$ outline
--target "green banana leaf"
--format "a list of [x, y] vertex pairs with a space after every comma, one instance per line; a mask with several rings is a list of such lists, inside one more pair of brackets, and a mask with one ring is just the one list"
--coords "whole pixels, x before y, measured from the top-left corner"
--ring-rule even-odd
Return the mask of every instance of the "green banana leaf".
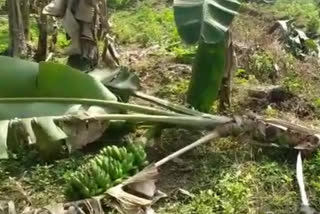
[[240, 8], [240, 3], [236, 0], [174, 0], [174, 12], [175, 20], [179, 33], [181, 37], [185, 42], [190, 44], [194, 44], [202, 40], [206, 43], [213, 44], [221, 42], [224, 38], [225, 34], [228, 30], [231, 24], [234, 17], [237, 13]]
[[[44, 62], [39, 64], [9, 57], [0, 56], [0, 98], [34, 98], [38, 97], [55, 98], [83, 98], [110, 101], [117, 101], [116, 96], [107, 89], [101, 82], [90, 76], [68, 66], [57, 64]], [[96, 106], [83, 106], [79, 104], [40, 102], [6, 102], [0, 101], [0, 159], [8, 158], [7, 148], [10, 147], [10, 143], [17, 146], [18, 142], [7, 142], [8, 135], [10, 127], [13, 127], [12, 122], [17, 118], [21, 119], [17, 122], [24, 125], [24, 129], [28, 134], [31, 139], [29, 143], [37, 142], [42, 154], [49, 155], [59, 150], [59, 144], [61, 148], [61, 141], [69, 138], [63, 131], [53, 120], [51, 116], [57, 116], [67, 114], [77, 114], [80, 112], [103, 113], [115, 113], [119, 111], [112, 109], [100, 108]], [[45, 117], [27, 121], [22, 118], [33, 118], [36, 117]], [[10, 135], [9, 139], [17, 139]], [[22, 133], [12, 133], [16, 135]]]
[[11, 97], [31, 97], [35, 96], [36, 92], [36, 86], [38, 72], [39, 68], [37, 63], [30, 62], [13, 58], [2, 56], [0, 56], [0, 97], [4, 98]]
[[197, 109], [204, 112], [208, 112], [216, 99], [218, 98], [218, 95], [225, 70], [226, 60], [225, 58], [228, 47], [226, 40], [229, 36], [228, 31], [233, 19], [240, 8], [240, 3], [236, 0], [174, 0], [174, 12], [176, 25], [180, 36], [186, 43], [191, 44], [199, 43], [196, 57], [193, 66], [193, 70], [188, 92], [187, 102]]
[[[7, 64], [10, 66], [3, 66], [0, 70], [0, 98], [39, 97], [49, 97], [72, 98], [86, 98], [113, 101], [117, 100], [116, 96], [109, 91], [101, 82], [68, 66], [57, 64], [44, 62], [39, 64], [18, 59], [15, 59], [7, 57], [0, 57], [0, 63]], [[80, 105], [52, 103], [29, 103], [21, 105], [19, 102], [18, 104], [12, 103], [0, 103], [0, 120], [18, 118], [27, 118], [45, 116], [57, 116], [72, 112], [73, 113], [81, 109]], [[107, 112], [111, 112], [110, 108]]]
[[124, 67], [121, 67], [111, 70], [106, 69], [102, 70], [98, 70], [96, 69], [88, 74], [101, 82], [109, 89], [114, 93], [120, 97], [123, 102], [128, 102], [129, 98], [137, 91], [142, 88], [141, 87], [140, 80], [138, 76], [132, 72], [130, 72], [128, 68]]

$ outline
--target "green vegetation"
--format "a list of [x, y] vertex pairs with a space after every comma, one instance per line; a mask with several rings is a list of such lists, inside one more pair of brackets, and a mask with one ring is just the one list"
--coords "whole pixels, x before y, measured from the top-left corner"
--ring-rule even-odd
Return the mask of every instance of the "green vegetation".
[[190, 63], [191, 59], [194, 54], [195, 50], [194, 46], [187, 46], [181, 41], [174, 22], [174, 16], [172, 8], [153, 8], [153, 3], [147, 3], [143, 2], [139, 7], [132, 10], [124, 11], [120, 11], [112, 14], [111, 19], [113, 25], [112, 32], [117, 36], [116, 40], [122, 44], [138, 44], [143, 47], [148, 47], [154, 45], [159, 45], [156, 54], [172, 53], [176, 57], [178, 61], [186, 62]]
[[124, 7], [128, 6], [129, 3], [132, 3], [132, 0], [108, 0], [108, 6], [114, 9], [120, 9]]
[[0, 17], [0, 52], [1, 52], [5, 51], [8, 47], [9, 41], [8, 26], [8, 22], [6, 18], [4, 18]]
[[256, 78], [262, 82], [264, 81], [271, 82], [271, 80], [275, 80], [277, 73], [275, 66], [274, 61], [271, 56], [267, 53], [263, 51], [257, 51], [251, 56], [251, 60], [249, 64], [249, 69], [248, 73], [252, 75], [255, 75]]
[[146, 4], [144, 4], [138, 8], [131, 11], [121, 11], [116, 13], [112, 15], [111, 19], [114, 26], [112, 30], [117, 36], [117, 41], [123, 44], [132, 44], [137, 43], [144, 46], [144, 47], [157, 44], [164, 48], [169, 48], [176, 43], [180, 41], [180, 39], [174, 24], [174, 18], [172, 9], [168, 8], [162, 8], [156, 9], [156, 11]]
[[313, 203], [314, 203], [316, 207], [320, 207], [320, 201], [315, 199], [320, 198], [320, 152], [318, 151], [311, 159], [307, 161], [306, 168], [308, 183], [308, 189], [311, 189], [312, 191], [311, 199]]
[[319, 30], [320, 23], [319, 16], [319, 10], [314, 0], [277, 0], [273, 6], [271, 6], [270, 11], [274, 12], [277, 16], [277, 17], [281, 17], [292, 18], [296, 19], [299, 24], [304, 26], [311, 32], [318, 32]]
[[230, 138], [231, 139], [220, 140], [211, 145], [196, 151], [197, 155], [184, 159], [187, 162], [197, 159], [198, 161], [192, 164], [192, 170], [186, 182], [187, 185], [180, 188], [186, 189], [192, 193], [194, 197], [187, 196], [181, 193], [177, 195], [178, 200], [170, 200], [166, 201], [164, 206], [160, 206], [159, 213], [168, 214], [184, 213], [211, 214], [218, 213], [229, 214], [236, 213], [243, 214], [248, 213], [248, 214], [272, 212], [283, 214], [290, 213], [295, 213], [298, 208], [298, 195], [296, 187], [294, 183], [295, 169], [294, 161], [291, 159], [295, 155], [287, 151], [276, 151], [273, 149], [260, 149], [254, 146], [242, 145], [242, 143]]

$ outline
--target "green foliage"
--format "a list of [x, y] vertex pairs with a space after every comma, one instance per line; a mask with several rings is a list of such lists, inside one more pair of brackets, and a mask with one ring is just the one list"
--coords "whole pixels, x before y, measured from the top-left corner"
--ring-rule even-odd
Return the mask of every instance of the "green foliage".
[[263, 82], [267, 81], [274, 80], [277, 74], [277, 72], [274, 66], [274, 61], [270, 54], [260, 50], [261, 51], [257, 51], [250, 57], [249, 68], [249, 73], [255, 76], [259, 81]]
[[74, 171], [81, 165], [87, 162], [91, 155], [85, 155], [82, 153], [75, 153], [69, 158], [56, 161], [52, 164], [44, 163], [38, 156], [36, 151], [24, 148], [22, 148], [16, 158], [8, 160], [4, 160], [0, 161], [0, 178], [2, 182], [0, 182], [0, 193], [6, 194], [6, 198], [10, 198], [21, 199], [21, 193], [16, 191], [17, 183], [30, 193], [29, 197], [33, 202], [34, 206], [40, 207], [51, 203], [54, 201], [61, 201], [65, 200], [63, 192], [65, 183], [63, 176], [66, 173], [70, 173]]
[[104, 193], [107, 189], [120, 183], [125, 179], [135, 174], [147, 164], [146, 159], [146, 154], [142, 145], [136, 144], [129, 144], [128, 147], [106, 146], [101, 153], [92, 159], [86, 164], [82, 166], [75, 172], [66, 176], [68, 186], [67, 184], [66, 192], [67, 196], [72, 199], [78, 199], [87, 198]]
[[174, 25], [174, 19], [172, 10], [167, 8], [155, 10], [143, 4], [142, 6], [132, 11], [122, 11], [114, 14], [111, 19], [114, 24], [112, 30], [117, 36], [118, 41], [124, 44], [138, 43], [144, 46], [147, 46], [157, 44], [165, 48], [170, 46], [175, 43], [179, 42], [179, 37]]
[[[221, 213], [225, 214], [242, 213], [249, 213], [250, 207], [250, 203], [249, 201], [252, 195], [252, 191], [249, 187], [253, 181], [253, 177], [249, 174], [243, 173], [241, 170], [237, 171], [233, 168], [227, 172], [220, 172], [214, 177], [214, 181], [209, 184], [203, 184], [206, 186], [205, 190], [201, 190], [190, 200], [185, 201], [185, 203], [177, 203], [167, 207], [166, 209], [161, 209], [159, 213], [186, 213], [209, 214]], [[208, 171], [205, 173], [210, 173]]]
[[299, 24], [302, 24], [313, 30], [311, 32], [315, 30], [318, 32], [320, 23], [318, 8], [315, 1], [313, 0], [277, 0], [274, 5], [273, 5], [268, 9], [271, 11], [275, 13], [278, 17], [282, 17], [286, 16], [287, 17], [296, 19]]
[[316, 108], [320, 110], [320, 98], [316, 98], [318, 99], [315, 99], [314, 103], [313, 103]]
[[160, 88], [158, 93], [157, 94], [158, 96], [165, 97], [169, 100], [178, 102], [181, 97], [187, 92], [189, 80], [182, 80], [180, 81], [175, 81], [171, 83], [167, 84]]
[[303, 89], [304, 84], [302, 79], [297, 75], [299, 74], [293, 73], [289, 73], [284, 79], [283, 84], [288, 90], [289, 91], [295, 94], [299, 94]]
[[115, 9], [119, 9], [124, 7], [128, 5], [128, 4], [133, 1], [129, 0], [107, 0], [107, 3], [108, 7]]
[[196, 48], [195, 46], [186, 46], [182, 44], [178, 43], [180, 44], [175, 45], [172, 47], [168, 48], [168, 51], [173, 52], [174, 56], [176, 57], [176, 61], [180, 63], [188, 64], [192, 64], [192, 62], [195, 56]]
[[57, 38], [57, 46], [59, 49], [63, 49], [70, 45], [70, 40], [67, 40], [66, 34], [61, 32], [59, 32]]
[[5, 51], [8, 47], [9, 41], [8, 24], [8, 20], [2, 17], [0, 19], [0, 52], [1, 52]]
[[314, 204], [314, 206], [319, 207], [320, 207], [320, 202], [318, 199], [320, 196], [320, 151], [317, 151], [313, 156], [313, 157], [305, 162], [304, 167], [305, 165], [306, 177], [306, 181], [307, 185], [309, 188], [307, 189], [312, 189], [313, 194], [311, 196], [311, 200]]

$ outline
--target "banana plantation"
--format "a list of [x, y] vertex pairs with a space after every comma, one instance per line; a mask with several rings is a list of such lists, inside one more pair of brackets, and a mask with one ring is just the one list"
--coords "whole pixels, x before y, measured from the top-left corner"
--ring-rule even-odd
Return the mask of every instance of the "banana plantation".
[[221, 214], [289, 214], [294, 213], [315, 214], [320, 212], [320, 5], [317, 0], [98, 0], [0, 0], [0, 214]]

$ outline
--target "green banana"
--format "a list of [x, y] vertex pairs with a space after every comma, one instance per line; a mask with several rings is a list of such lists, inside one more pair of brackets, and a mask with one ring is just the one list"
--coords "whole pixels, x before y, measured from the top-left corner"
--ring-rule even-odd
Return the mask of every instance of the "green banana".
[[86, 164], [80, 167], [78, 171], [69, 176], [68, 185], [66, 191], [67, 194], [74, 197], [78, 197], [77, 199], [85, 198], [101, 194], [111, 187], [122, 182], [125, 179], [137, 173], [140, 169], [146, 165], [146, 155], [144, 148], [141, 144], [130, 144], [126, 147], [108, 146], [103, 149], [96, 157], [92, 159]]
[[117, 146], [113, 145], [112, 148], [114, 154], [113, 158], [114, 156], [117, 160], [121, 161], [122, 159], [121, 153], [119, 148]]
[[124, 147], [123, 147], [119, 148], [119, 150], [121, 155], [121, 159], [122, 161], [126, 160], [128, 153], [126, 148]]

